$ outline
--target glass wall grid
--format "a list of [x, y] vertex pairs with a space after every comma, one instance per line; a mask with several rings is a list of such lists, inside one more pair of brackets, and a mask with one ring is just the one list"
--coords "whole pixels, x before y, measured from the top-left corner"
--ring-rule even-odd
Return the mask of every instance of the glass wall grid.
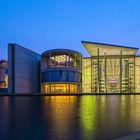
[[82, 92], [85, 93], [91, 93], [91, 77], [92, 79], [91, 74], [91, 58], [83, 58], [82, 63]]
[[42, 76], [41, 78], [43, 83], [46, 82], [82, 82], [81, 75], [81, 73], [79, 72], [71, 71], [57, 70], [52, 70], [54, 71], [50, 71], [42, 72]]
[[[134, 69], [135, 71], [134, 60], [134, 56], [122, 56], [122, 60], [120, 60], [120, 56], [108, 56], [107, 55], [106, 60], [101, 56], [100, 55], [99, 62], [99, 79], [98, 77], [98, 73], [92, 72], [95, 74], [93, 74], [94, 76], [92, 82], [96, 80], [94, 79], [97, 79], [95, 83], [97, 83], [92, 87], [95, 87], [93, 92], [97, 93], [98, 91], [97, 89], [99, 88], [99, 93], [121, 93], [119, 92], [126, 93], [134, 93], [135, 91], [135, 80], [134, 76], [135, 74]], [[98, 71], [96, 66], [96, 69], [94, 65], [93, 66], [92, 64], [92, 69]], [[93, 62], [97, 62], [97, 59], [94, 59]], [[122, 67], [121, 65], [122, 62]]]
[[64, 93], [77, 93], [81, 92], [82, 73], [81, 71], [82, 65], [82, 55], [79, 53], [71, 50], [55, 49], [57, 50], [51, 50], [43, 53], [41, 57], [41, 83], [42, 81], [41, 88], [42, 88], [41, 91], [45, 93], [59, 93], [57, 94]]
[[135, 57], [135, 93], [140, 93], [140, 56], [138, 57], [139, 56]]
[[82, 57], [79, 53], [73, 52], [51, 52], [49, 53], [44, 56], [42, 56], [42, 69], [44, 69], [44, 70], [48, 68], [66, 68], [79, 70], [81, 69], [81, 65]]
[[92, 65], [91, 72], [91, 89], [92, 93], [120, 93], [120, 86], [122, 89], [122, 93], [134, 93], [135, 91], [135, 86], [134, 73], [135, 75], [134, 68], [135, 70], [134, 63], [134, 56], [122, 56], [122, 66], [120, 70], [121, 63], [120, 65], [120, 56], [106, 56], [106, 59], [105, 56], [100, 56], [99, 59], [99, 63], [98, 61], [98, 57], [96, 56], [97, 57], [92, 57], [91, 64]]
[[135, 91], [135, 84], [134, 79], [135, 81], [135, 75], [134, 77], [135, 71], [134, 73], [135, 68], [134, 61], [135, 63], [134, 59], [136, 58], [132, 57], [134, 58], [129, 57], [127, 58], [123, 58], [122, 61], [122, 93], [134, 93]]
[[80, 91], [80, 84], [74, 83], [47, 83], [42, 86], [43, 89], [41, 90], [45, 92], [44, 93], [56, 94], [60, 93], [58, 94], [64, 94], [75, 93], [79, 93]]

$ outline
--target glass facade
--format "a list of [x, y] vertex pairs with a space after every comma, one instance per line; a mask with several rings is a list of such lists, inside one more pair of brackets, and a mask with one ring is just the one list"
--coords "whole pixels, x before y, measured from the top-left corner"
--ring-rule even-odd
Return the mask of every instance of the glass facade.
[[47, 83], [43, 85], [42, 86], [42, 92], [44, 93], [48, 93], [59, 94], [57, 93], [61, 94], [65, 94], [72, 93], [70, 94], [75, 93], [79, 93], [80, 91], [80, 84], [74, 83]]
[[[15, 88], [15, 81], [18, 90], [23, 92], [19, 86], [26, 86], [25, 90], [29, 88], [38, 88], [37, 92], [48, 93], [53, 93], [57, 94], [66, 93], [86, 93], [99, 94], [130, 93], [140, 93], [140, 56], [137, 56], [138, 48], [100, 43], [82, 41], [83, 45], [91, 57], [83, 58], [79, 52], [67, 49], [54, 49], [46, 51], [40, 55], [33, 52], [26, 52], [24, 47], [21, 50], [22, 52], [27, 53], [27, 59], [22, 60], [17, 58], [26, 57], [16, 48], [17, 53], [15, 53], [14, 45], [10, 45], [8, 63], [4, 60], [0, 60], [0, 89], [8, 89], [10, 93], [14, 92], [13, 88]], [[27, 72], [22, 74], [21, 74], [21, 70]], [[22, 66], [22, 63], [26, 64], [27, 66]], [[20, 74], [22, 78], [17, 78]], [[18, 63], [15, 59], [20, 61]], [[7, 69], [9, 64], [9, 70]], [[7, 78], [9, 73], [9, 79]], [[9, 80], [9, 86], [7, 85]], [[33, 63], [34, 67], [31, 66]], [[37, 58], [33, 57], [36, 56]]]
[[82, 92], [85, 93], [91, 93], [91, 58], [83, 58], [82, 63]]
[[105, 93], [109, 94], [116, 93], [140, 93], [140, 57], [132, 56], [126, 56], [122, 55], [118, 56], [104, 55], [105, 56], [96, 56], [89, 58], [85, 58], [83, 59], [82, 76], [82, 89], [83, 93], [98, 93], [100, 94]]
[[135, 93], [140, 93], [140, 57], [135, 57]]
[[[97, 58], [98, 57], [96, 57], [89, 59], [83, 59], [82, 79], [82, 88], [84, 93], [90, 93], [88, 92], [95, 93], [132, 93], [136, 92], [135, 89], [135, 83], [137, 86], [140, 81], [140, 79], [138, 79], [139, 75], [140, 68], [137, 64], [135, 67], [135, 57], [128, 57], [122, 58], [121, 62], [120, 59], [118, 56], [114, 57], [107, 57], [106, 55], [106, 58], [102, 57], [99, 58], [99, 63]], [[137, 59], [136, 62], [140, 64], [140, 59]], [[136, 81], [135, 79], [135, 73], [137, 76]], [[135, 71], [136, 68], [136, 73]]]
[[56, 49], [58, 50], [51, 50], [43, 53], [41, 57], [41, 83], [42, 81], [41, 88], [41, 92], [44, 93], [60, 94], [69, 93], [79, 93], [81, 92], [82, 74], [81, 70], [82, 64], [82, 56], [80, 53], [70, 50]]
[[80, 72], [70, 71], [71, 72], [64, 70], [54, 70], [52, 71], [42, 72], [42, 79], [41, 77], [43, 83], [44, 82], [81, 82], [82, 78], [81, 80], [81, 74]]
[[53, 68], [68, 68], [76, 70], [80, 70], [81, 68], [81, 58], [82, 58], [81, 54], [74, 52], [69, 52], [65, 50], [63, 51], [59, 51], [61, 52], [56, 51], [54, 52], [50, 52], [46, 53], [43, 57], [42, 55], [42, 59], [41, 63], [44, 65], [42, 65], [42, 69]]
[[[95, 52], [98, 53], [88, 58], [83, 58], [83, 60], [81, 55], [75, 52], [67, 51], [58, 51], [48, 52], [42, 57], [41, 66], [42, 64], [41, 70], [42, 92], [47, 93], [85, 93], [102, 94], [125, 93], [140, 93], [140, 57], [136, 57], [133, 53], [136, 51], [134, 50], [132, 51], [127, 49], [122, 51], [121, 49], [116, 56], [114, 52], [112, 56], [110, 49], [107, 50], [102, 48], [101, 53], [99, 48], [97, 48]], [[132, 55], [126, 55], [130, 53]], [[116, 49], [113, 48], [113, 51]], [[123, 52], [126, 51], [125, 53]]]
[[121, 59], [120, 56], [100, 56], [99, 59], [96, 57], [92, 57], [91, 62], [92, 60], [91, 67], [91, 92], [94, 93], [134, 93], [135, 88], [134, 87], [134, 65], [134, 57], [124, 56], [123, 55]]
[[90, 55], [90, 58], [84, 58], [83, 60], [82, 75], [82, 89], [84, 93], [89, 93], [91, 90], [91, 93], [96, 94], [100, 94], [104, 93], [107, 94], [119, 93], [123, 93], [127, 94], [128, 93], [140, 93], [140, 57], [135, 55], [137, 54], [138, 48], [129, 47], [125, 46], [114, 45], [101, 43], [91, 42], [82, 41], [82, 43]]
[[[7, 61], [0, 61], [0, 89], [11, 89], [8, 91], [15, 91], [11, 90], [15, 86], [14, 81], [18, 85], [17, 88], [21, 92], [20, 86], [26, 85], [28, 87], [22, 89], [32, 88], [31, 84], [34, 84], [34, 88], [38, 87], [40, 93], [40, 85], [41, 87], [41, 93], [53, 93], [57, 94], [66, 93], [85, 93], [100, 94], [129, 93], [140, 93], [140, 56], [137, 56], [138, 48], [135, 48], [124, 46], [107, 44], [101, 43], [81, 41], [83, 45], [89, 54], [89, 57], [85, 58], [78, 52], [73, 50], [65, 49], [54, 49], [46, 51], [40, 55], [36, 54], [37, 56], [37, 61], [34, 60], [35, 59], [31, 52], [27, 52], [27, 59], [22, 60], [23, 59], [17, 59], [20, 57], [24, 57], [21, 52], [16, 53], [14, 57], [12, 57], [15, 49], [11, 49], [9, 55], [9, 62], [7, 65]], [[26, 74], [25, 73], [21, 79], [15, 77], [21, 75], [21, 70], [25, 70]], [[31, 67], [30, 59], [36, 63], [36, 67]], [[26, 69], [21, 68], [22, 63], [27, 64], [27, 67], [22, 66]], [[8, 73], [9, 71], [9, 85], [12, 85], [8, 87]], [[23, 61], [17, 62], [14, 59]], [[26, 82], [23, 82], [23, 77], [24, 77]], [[18, 68], [16, 72], [15, 73], [15, 68]], [[8, 65], [10, 65], [9, 70], [8, 69]], [[18, 82], [18, 80], [22, 82]]]

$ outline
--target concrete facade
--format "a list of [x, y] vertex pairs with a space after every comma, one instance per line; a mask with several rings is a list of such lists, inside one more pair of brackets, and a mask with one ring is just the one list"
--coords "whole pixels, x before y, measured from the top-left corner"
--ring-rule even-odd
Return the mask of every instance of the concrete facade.
[[23, 94], [30, 93], [39, 93], [40, 91], [40, 69], [40, 55], [30, 50], [16, 44], [8, 44], [8, 84], [9, 84], [8, 88], [8, 92], [12, 94], [21, 93], [25, 93]]

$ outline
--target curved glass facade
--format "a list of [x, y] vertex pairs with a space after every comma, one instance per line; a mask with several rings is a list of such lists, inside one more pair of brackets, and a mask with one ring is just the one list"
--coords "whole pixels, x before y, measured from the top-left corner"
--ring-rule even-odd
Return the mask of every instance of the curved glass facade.
[[80, 88], [80, 84], [76, 83], [46, 83], [42, 85], [42, 91], [46, 92], [47, 93], [59, 94], [57, 93], [61, 94], [74, 93], [79, 93], [81, 91]]
[[82, 63], [82, 56], [80, 53], [70, 50], [56, 49], [58, 50], [50, 50], [43, 53], [41, 57], [41, 80], [42, 84], [41, 87], [42, 93], [77, 93], [81, 92], [82, 73], [81, 71], [82, 67], [81, 65]]
[[64, 50], [55, 50], [53, 51], [49, 51], [45, 53], [42, 54], [42, 58], [41, 63], [43, 63], [42, 68], [42, 70], [50, 68], [66, 68], [78, 70], [81, 70], [81, 61], [82, 57], [81, 54], [78, 53], [74, 51]]
[[80, 72], [70, 71], [71, 72], [64, 70], [65, 71], [61, 70], [62, 71], [58, 70], [56, 71], [52, 71], [42, 72], [42, 79], [41, 77], [43, 83], [44, 82], [81, 82], [81, 73]]

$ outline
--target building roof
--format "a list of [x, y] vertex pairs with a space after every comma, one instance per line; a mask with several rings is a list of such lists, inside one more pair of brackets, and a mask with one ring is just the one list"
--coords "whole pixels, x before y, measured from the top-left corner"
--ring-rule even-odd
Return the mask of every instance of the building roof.
[[85, 48], [88, 52], [90, 56], [97, 56], [97, 52], [99, 47], [99, 55], [104, 55], [105, 52], [107, 56], [108, 55], [120, 55], [120, 51], [122, 50], [122, 55], [136, 55], [136, 54], [138, 50], [138, 48], [124, 46], [118, 45], [109, 44], [103, 43], [91, 42], [85, 41], [81, 41], [81, 42]]
[[57, 53], [57, 54], [65, 52], [70, 52], [74, 54], [75, 53], [80, 54], [78, 55], [83, 55], [81, 53], [74, 50], [68, 49], [51, 49], [49, 50], [48, 50], [42, 53], [41, 55], [44, 56], [49, 54], [50, 53]]
[[0, 68], [3, 68], [1, 67], [6, 68], [8, 67], [8, 62], [5, 60], [0, 60]]

